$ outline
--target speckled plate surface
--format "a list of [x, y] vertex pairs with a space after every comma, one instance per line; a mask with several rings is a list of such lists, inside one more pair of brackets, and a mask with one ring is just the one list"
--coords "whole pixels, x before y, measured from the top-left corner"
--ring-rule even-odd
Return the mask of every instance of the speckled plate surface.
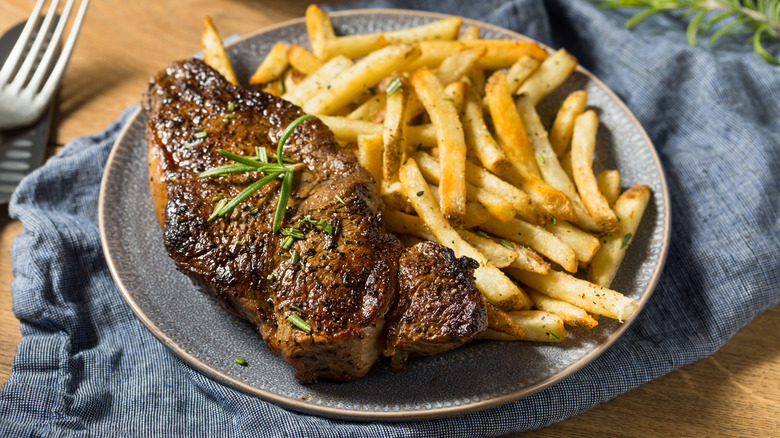
[[[268, 351], [253, 326], [227, 313], [220, 304], [193, 286], [187, 277], [178, 272], [164, 249], [161, 230], [156, 221], [147, 183], [145, 113], [139, 109], [120, 136], [108, 160], [101, 187], [99, 218], [103, 248], [113, 277], [131, 309], [158, 339], [194, 368], [217, 381], [289, 409], [333, 418], [392, 421], [439, 418], [486, 409], [527, 397], [571, 375], [598, 356], [623, 333], [640, 312], [622, 324], [602, 317], [599, 326], [591, 331], [572, 329], [564, 342], [552, 345], [533, 343], [477, 342], [439, 356], [414, 360], [402, 372], [392, 373], [386, 362], [379, 362], [363, 380], [346, 383], [325, 382], [305, 387], [296, 382], [290, 367]], [[599, 110], [601, 123], [595, 169], [619, 168], [624, 188], [636, 182], [651, 186], [654, 194], [613, 288], [640, 301], [640, 310], [647, 302], [660, 275], [666, 255], [670, 232], [669, 197], [663, 171], [651, 141], [630, 112], [606, 86], [580, 67], [560, 89], [539, 104], [542, 121], [550, 121], [566, 93], [583, 88], [589, 92], [589, 105]], [[297, 19], [245, 36], [227, 47], [238, 77], [247, 79], [276, 40], [309, 46], [304, 19]], [[337, 33], [346, 34], [405, 28], [444, 17], [436, 14], [394, 10], [359, 10], [332, 14]], [[464, 20], [481, 26], [483, 38], [528, 39], [520, 35], [491, 25]], [[236, 366], [235, 356], [245, 357], [248, 366]]]

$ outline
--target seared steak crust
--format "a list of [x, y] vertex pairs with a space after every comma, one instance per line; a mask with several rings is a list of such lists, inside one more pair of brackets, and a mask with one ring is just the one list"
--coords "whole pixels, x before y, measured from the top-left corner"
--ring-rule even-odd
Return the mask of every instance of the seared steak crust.
[[473, 272], [478, 266], [478, 262], [466, 257], [456, 258], [452, 250], [432, 242], [422, 242], [407, 250], [400, 258], [400, 289], [396, 304], [388, 316], [388, 334], [386, 355], [392, 356], [391, 367], [395, 370], [402, 369], [409, 357], [433, 355], [458, 347], [469, 341], [487, 328], [485, 301], [475, 285]]
[[[303, 217], [327, 221], [335, 229], [330, 235], [320, 226], [305, 231], [305, 239], [297, 240], [288, 251], [280, 247], [285, 236], [272, 233], [271, 226], [278, 197], [278, 181], [271, 182], [224, 217], [208, 220], [219, 198], [231, 198], [258, 178], [260, 174], [234, 174], [217, 178], [198, 179], [200, 172], [229, 162], [217, 152], [221, 148], [242, 155], [254, 155], [256, 146], [267, 147], [270, 156], [284, 128], [303, 113], [299, 108], [266, 93], [254, 92], [230, 85], [218, 73], [197, 59], [174, 63], [150, 82], [145, 106], [150, 115], [146, 133], [149, 142], [150, 182], [158, 214], [164, 225], [164, 244], [179, 269], [210, 290], [229, 310], [257, 324], [269, 348], [295, 367], [297, 380], [311, 384], [321, 377], [338, 380], [353, 380], [365, 374], [382, 353], [384, 317], [397, 290], [397, 260], [403, 248], [395, 237], [384, 232], [378, 210], [379, 206], [370, 174], [360, 167], [353, 155], [340, 149], [328, 128], [316, 118], [300, 125], [286, 143], [284, 153], [306, 167], [295, 172], [294, 184], [283, 226], [296, 226]], [[293, 312], [299, 313], [313, 329], [309, 335], [285, 320]], [[301, 257], [294, 265], [288, 255], [293, 248]], [[207, 133], [201, 140], [197, 132]]]

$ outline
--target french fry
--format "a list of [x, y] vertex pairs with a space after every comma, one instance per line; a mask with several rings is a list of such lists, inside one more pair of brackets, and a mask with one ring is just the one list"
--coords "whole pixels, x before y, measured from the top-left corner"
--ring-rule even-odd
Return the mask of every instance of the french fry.
[[609, 317], [621, 321], [631, 316], [638, 308], [638, 303], [633, 299], [617, 292], [578, 278], [566, 273], [558, 271], [550, 271], [546, 276], [526, 271], [506, 267], [505, 271], [513, 278], [546, 295], [569, 303], [582, 308], [588, 312]]
[[396, 90], [387, 96], [386, 101], [386, 110], [383, 127], [383, 140], [384, 144], [383, 163], [383, 178], [390, 181], [396, 174], [402, 162], [405, 161], [407, 148], [406, 143], [405, 131], [406, 123], [406, 107], [408, 92], [408, 85], [404, 85], [404, 81], [401, 77], [395, 76], [393, 80], [401, 84]]
[[397, 236], [405, 248], [409, 248], [417, 244], [426, 241], [423, 239], [421, 239], [415, 236], [408, 235], [404, 234], [398, 234]]
[[449, 55], [465, 47], [485, 47], [485, 53], [478, 61], [476, 65], [477, 69], [494, 70], [509, 68], [522, 56], [529, 55], [541, 61], [547, 58], [547, 52], [535, 43], [523, 41], [481, 39], [469, 41], [423, 41], [419, 43], [422, 51], [422, 56], [407, 66], [407, 71], [414, 71], [422, 67], [435, 68]]
[[[464, 104], [465, 96], [468, 91], [468, 86], [466, 82], [460, 81], [450, 82], [444, 89], [445, 99], [451, 101], [457, 113], [461, 114]], [[418, 98], [416, 93], [412, 91], [409, 97], [409, 107], [407, 113], [407, 122], [426, 112], [422, 102]]]
[[529, 55], [524, 55], [517, 60], [508, 70], [506, 76], [507, 82], [511, 93], [515, 93], [522, 83], [530, 77], [539, 67], [540, 61]]
[[574, 129], [574, 123], [576, 118], [585, 111], [587, 104], [587, 92], [584, 90], [580, 90], [570, 93], [562, 104], [557, 113], [549, 134], [549, 140], [553, 150], [560, 160], [569, 147]]
[[533, 204], [530, 197], [526, 193], [484, 169], [474, 164], [466, 161], [466, 178], [467, 182], [475, 186], [486, 190], [502, 198], [511, 204], [514, 208], [518, 216], [527, 222], [539, 225], [546, 223], [546, 216], [541, 213]]
[[560, 265], [569, 272], [577, 272], [578, 265], [574, 250], [551, 233], [540, 227], [532, 225], [520, 220], [516, 219], [505, 222], [501, 222], [495, 219], [490, 219], [479, 227], [490, 233], [504, 238], [510, 241], [518, 243], [530, 247], [554, 262]]
[[578, 327], [582, 327], [588, 329], [593, 329], [599, 322], [595, 319], [583, 309], [566, 302], [550, 297], [532, 289], [528, 289], [527, 293], [534, 303], [535, 307], [540, 310], [555, 314], [561, 318], [565, 324]]
[[441, 175], [440, 191], [442, 212], [449, 220], [457, 224], [461, 224], [465, 213], [466, 195], [465, 168], [466, 154], [466, 146], [462, 127], [456, 110], [452, 102], [443, 97], [444, 91], [440, 83], [433, 73], [427, 69], [420, 69], [412, 77], [412, 84], [420, 100], [423, 104], [431, 119], [432, 123], [436, 128], [437, 143], [439, 147]]
[[356, 35], [342, 36], [327, 40], [324, 45], [324, 53], [323, 58], [327, 58], [341, 54], [353, 59], [364, 56], [389, 44], [408, 44], [431, 40], [454, 40], [462, 23], [462, 17], [450, 17], [416, 27], [393, 31], [377, 33], [369, 33]]
[[560, 49], [545, 59], [544, 59], [538, 69], [529, 77], [524, 82], [517, 90], [516, 94], [524, 94], [528, 95], [533, 105], [537, 105], [539, 101], [553, 91], [565, 81], [577, 66], [577, 60], [564, 49]]
[[411, 215], [400, 211], [392, 210], [387, 210], [383, 215], [387, 230], [393, 233], [411, 235], [425, 240], [436, 241], [436, 237], [433, 235], [420, 217]]
[[514, 251], [519, 255], [510, 265], [511, 267], [525, 270], [541, 274], [547, 274], [550, 270], [550, 264], [543, 259], [540, 255], [531, 249], [523, 245], [520, 245], [515, 242], [508, 242], [512, 247]]
[[[356, 142], [358, 135], [382, 135], [383, 129], [383, 124], [362, 120], [351, 120], [345, 117], [335, 116], [317, 115], [317, 117], [329, 127], [334, 134], [336, 140], [344, 142]], [[430, 124], [425, 125], [411, 126], [407, 126], [407, 144], [421, 147], [433, 147], [437, 145], [436, 128]]]
[[389, 180], [382, 179], [380, 187], [380, 195], [386, 208], [401, 211], [411, 211], [411, 206], [405, 194], [402, 189], [402, 186], [396, 175], [393, 179]]
[[357, 98], [363, 92], [377, 84], [380, 80], [396, 70], [400, 70], [402, 66], [419, 56], [420, 52], [416, 45], [393, 45], [373, 52], [360, 60], [336, 77], [332, 79], [327, 88], [321, 90], [310, 99], [304, 102], [303, 109], [310, 114], [331, 114], [338, 110]]
[[317, 71], [309, 75], [293, 89], [283, 94], [282, 98], [298, 106], [303, 106], [303, 103], [324, 89], [330, 81], [349, 68], [353, 66], [353, 62], [345, 57], [335, 57], [327, 62]]
[[509, 303], [514, 307], [530, 308], [530, 301], [521, 289], [504, 275], [499, 269], [487, 263], [487, 258], [463, 240], [460, 236], [445, 219], [433, 195], [432, 190], [425, 181], [414, 159], [409, 159], [400, 169], [399, 176], [404, 192], [417, 213], [436, 237], [438, 242], [452, 249], [458, 257], [467, 256], [472, 258], [478, 262], [480, 266], [475, 271], [475, 280], [477, 287], [483, 294], [488, 301], [500, 307]]
[[588, 273], [588, 281], [609, 288], [625, 256], [626, 252], [636, 233], [640, 222], [649, 201], [650, 193], [650, 187], [636, 184], [620, 195], [613, 208], [615, 212], [620, 219], [618, 232], [611, 235], [600, 237], [601, 247], [591, 261]]
[[385, 109], [386, 105], [387, 94], [385, 92], [381, 92], [374, 95], [361, 104], [361, 105], [349, 114], [347, 116], [348, 119], [355, 120], [373, 121], [376, 116]]
[[[551, 186], [565, 194], [572, 204], [577, 224], [590, 231], [598, 232], [602, 227], [590, 215], [578, 193], [574, 184], [563, 169], [549, 142], [549, 139], [535, 108], [531, 103], [531, 99], [526, 95], [520, 95], [516, 100], [516, 106], [524, 124], [531, 145], [537, 156], [538, 167], [544, 180]], [[565, 220], [573, 220], [563, 218]]]
[[381, 184], [382, 178], [383, 154], [383, 140], [381, 135], [359, 135], [357, 138], [357, 156], [359, 164], [370, 172], [379, 188]]
[[620, 194], [620, 175], [618, 170], [603, 170], [599, 173], [598, 180], [598, 189], [603, 195], [607, 201], [610, 208], [612, 208]]
[[280, 41], [275, 44], [268, 53], [249, 80], [249, 84], [260, 84], [272, 81], [280, 77], [289, 64], [287, 53], [290, 46]]
[[511, 311], [507, 313], [512, 320], [523, 330], [524, 334], [520, 337], [514, 336], [488, 328], [485, 332], [481, 333], [477, 338], [487, 340], [512, 341], [522, 340], [540, 342], [562, 342], [566, 337], [566, 332], [563, 321], [560, 317], [552, 313], [536, 310], [525, 310], [523, 311]]
[[502, 71], [497, 71], [488, 79], [485, 89], [489, 112], [492, 118], [495, 132], [498, 143], [509, 160], [514, 163], [519, 163], [536, 175], [540, 175], [536, 162], [535, 155], [522, 121], [514, 104], [505, 75]]
[[525, 334], [522, 328], [504, 311], [489, 303], [486, 304], [487, 317], [487, 324], [489, 329], [507, 335], [518, 338], [522, 338]]
[[[502, 221], [506, 221], [514, 218], [516, 213], [514, 207], [506, 200], [486, 190], [477, 187], [467, 182], [466, 183], [466, 194], [468, 200], [482, 204], [492, 215]], [[433, 157], [422, 151], [418, 151], [412, 155], [427, 181], [433, 184], [439, 184], [441, 167], [438, 161]]]
[[578, 261], [587, 263], [591, 260], [600, 247], [599, 239], [594, 235], [579, 229], [568, 222], [555, 220], [555, 222], [548, 222], [544, 228], [553, 234], [565, 243], [572, 247]]
[[330, 19], [327, 14], [317, 6], [313, 4], [307, 8], [305, 15], [305, 21], [310, 42], [314, 55], [322, 59], [327, 59], [323, 56], [325, 53], [325, 42], [336, 37]]
[[563, 192], [552, 187], [539, 177], [519, 163], [513, 163], [510, 168], [497, 174], [503, 179], [514, 185], [522, 188], [528, 195], [534, 204], [546, 212], [550, 215], [563, 220], [576, 220], [577, 218], [571, 201]]
[[598, 127], [598, 117], [594, 111], [589, 110], [576, 118], [572, 142], [571, 156], [573, 176], [582, 199], [589, 213], [600, 226], [603, 233], [613, 233], [618, 231], [618, 223], [616, 215], [609, 206], [608, 202], [599, 190], [592, 167], [593, 155], [595, 149], [596, 135]]
[[470, 25], [463, 29], [460, 33], [457, 38], [457, 40], [463, 42], [467, 41], [471, 41], [479, 39], [480, 28], [475, 25]]
[[440, 65], [436, 68], [434, 72], [436, 76], [442, 84], [449, 84], [459, 79], [468, 73], [477, 63], [479, 59], [483, 56], [486, 51], [486, 47], [468, 47], [454, 53], [443, 60]]
[[218, 32], [209, 16], [205, 16], [203, 20], [202, 47], [203, 48], [204, 60], [207, 64], [219, 72], [227, 80], [234, 85], [238, 85], [238, 81], [231, 64], [228, 56]]
[[[466, 201], [466, 212], [463, 225], [466, 228], [470, 228], [477, 227], [486, 222], [492, 217], [484, 206], [476, 202]], [[439, 205], [441, 201], [439, 187], [431, 184], [431, 189], [434, 190], [432, 194]]]
[[[478, 158], [481, 163], [487, 168], [498, 174], [507, 170], [511, 165], [503, 152], [493, 138], [484, 120], [482, 107], [473, 89], [466, 95], [465, 107], [461, 119], [464, 130], [464, 134], [468, 150], [470, 154]], [[467, 168], [467, 176], [470, 174]]]
[[511, 265], [518, 257], [517, 252], [493, 240], [483, 233], [482, 235], [465, 230], [458, 230], [458, 232], [463, 239], [483, 254], [488, 259], [490, 263], [499, 268], [503, 268]]
[[287, 52], [287, 57], [291, 66], [295, 69], [307, 75], [313, 74], [323, 66], [325, 62], [298, 44], [291, 44]]

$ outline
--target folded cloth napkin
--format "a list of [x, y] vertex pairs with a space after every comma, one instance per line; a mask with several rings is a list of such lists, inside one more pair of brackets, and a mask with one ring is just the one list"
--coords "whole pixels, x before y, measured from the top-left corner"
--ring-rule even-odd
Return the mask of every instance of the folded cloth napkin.
[[25, 229], [13, 244], [13, 310], [21, 322], [22, 337], [10, 377], [0, 393], [0, 436], [414, 436], [489, 436], [543, 427], [578, 413], [681, 366], [711, 354], [754, 317], [780, 301], [780, 230], [777, 216], [780, 203], [780, 118], [778, 68], [767, 64], [737, 40], [708, 49], [687, 46], [683, 24], [664, 17], [655, 17], [632, 32], [622, 27], [630, 11], [599, 11], [591, 2], [483, 0], [479, 2], [409, 0], [365, 2], [348, 5], [423, 8], [481, 19], [528, 35], [554, 47], [564, 46], [625, 101], [647, 130], [660, 155], [668, 177], [674, 220], [671, 245], [664, 273], [653, 296], [637, 320], [617, 343], [585, 368], [560, 383], [524, 400], [478, 413], [433, 421], [398, 423], [362, 423], [338, 421], [294, 413], [217, 384], [184, 364], [151, 335], [132, 314], [110, 277], [101, 249], [97, 221], [97, 203], [101, 174], [113, 142], [132, 111], [128, 110], [101, 134], [76, 139], [20, 184], [9, 207], [12, 216], [20, 219]]

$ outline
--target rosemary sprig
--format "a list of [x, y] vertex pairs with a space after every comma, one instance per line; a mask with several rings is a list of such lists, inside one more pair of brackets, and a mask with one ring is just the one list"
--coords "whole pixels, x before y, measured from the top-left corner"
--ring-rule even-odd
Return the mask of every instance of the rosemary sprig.
[[282, 153], [284, 145], [294, 130], [303, 122], [314, 117], [313, 115], [305, 115], [296, 119], [286, 127], [281, 136], [277, 146], [276, 163], [270, 162], [267, 153], [264, 148], [256, 147], [256, 156], [241, 156], [222, 149], [219, 150], [219, 154], [237, 163], [217, 167], [207, 170], [198, 176], [202, 178], [222, 176], [231, 173], [258, 171], [267, 175], [248, 186], [235, 197], [229, 201], [222, 199], [208, 220], [223, 216], [249, 197], [266, 184], [275, 179], [281, 177], [282, 183], [278, 202], [274, 217], [272, 228], [274, 233], [278, 232], [283, 220], [292, 187], [293, 172], [303, 164], [288, 165], [294, 161]]
[[687, 34], [690, 45], [697, 45], [699, 36], [710, 34], [716, 24], [721, 26], [710, 35], [709, 43], [710, 47], [723, 36], [741, 33], [750, 33], [754, 51], [769, 63], [776, 65], [780, 62], [765, 49], [762, 42], [766, 39], [780, 41], [780, 0], [598, 0], [599, 6], [603, 8], [634, 7], [641, 9], [624, 24], [630, 29], [656, 13], [683, 11], [683, 17], [692, 17], [688, 23]]

